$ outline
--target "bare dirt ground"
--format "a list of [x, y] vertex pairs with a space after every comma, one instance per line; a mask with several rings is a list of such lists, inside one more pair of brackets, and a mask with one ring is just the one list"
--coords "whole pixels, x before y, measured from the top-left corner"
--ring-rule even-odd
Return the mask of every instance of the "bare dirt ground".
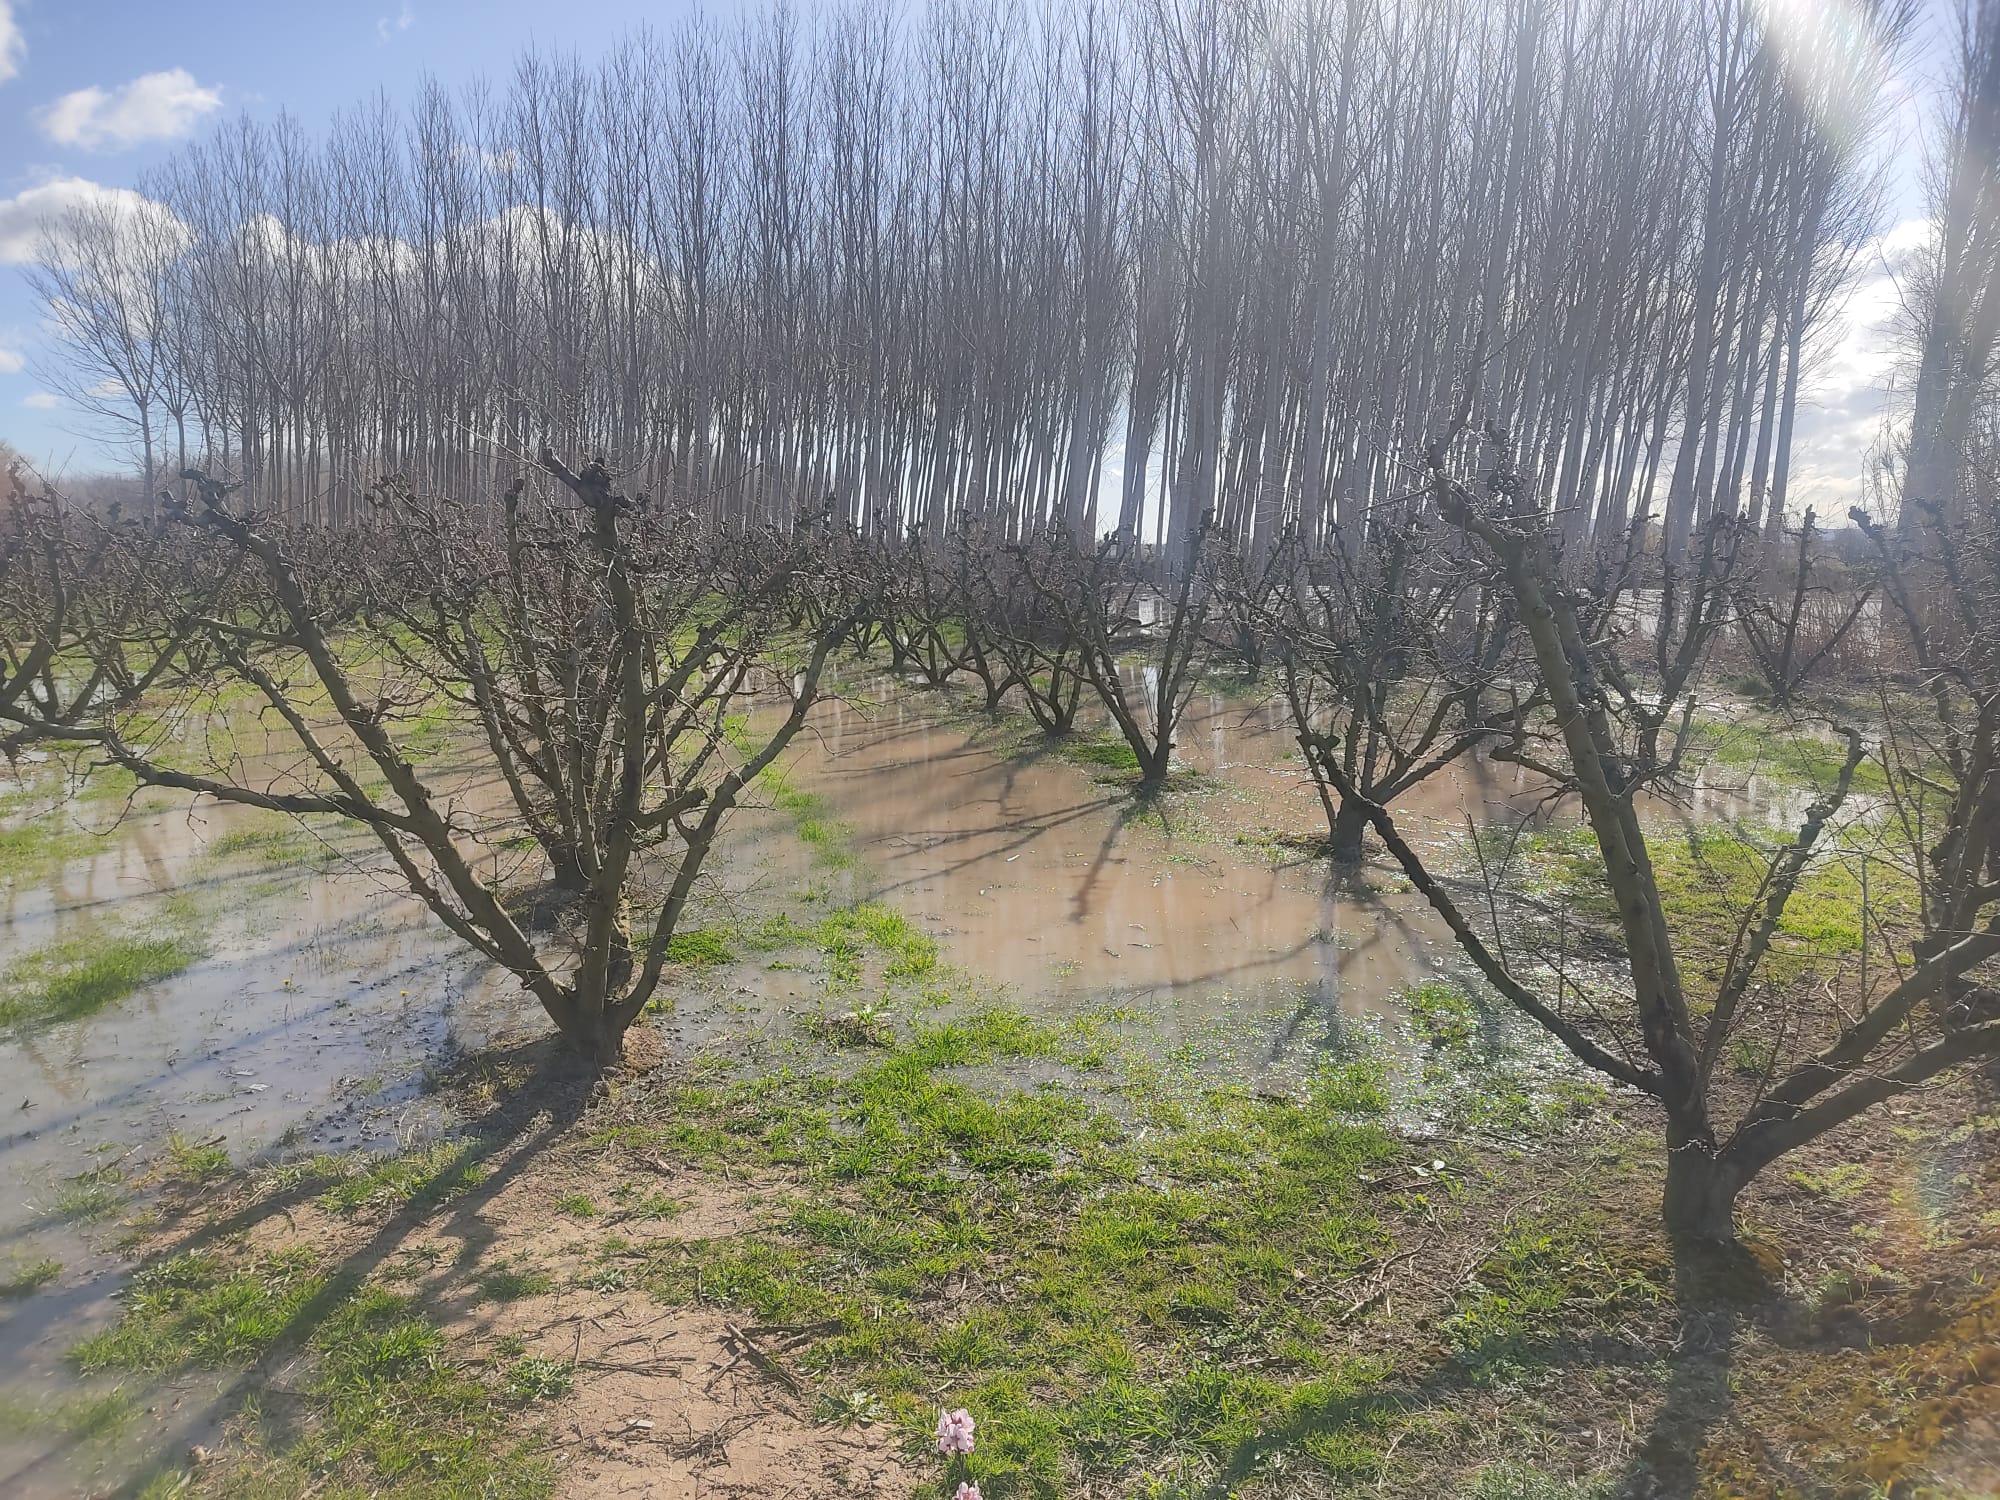
[[[476, 1227], [497, 1246], [523, 1247], [561, 1289], [495, 1305], [479, 1298], [476, 1282], [440, 1307], [443, 1327], [456, 1343], [475, 1350], [511, 1338], [525, 1344], [530, 1354], [570, 1363], [577, 1386], [544, 1420], [547, 1445], [561, 1476], [558, 1493], [569, 1500], [638, 1496], [691, 1500], [706, 1497], [905, 1496], [917, 1477], [899, 1462], [887, 1424], [842, 1428], [814, 1423], [809, 1391], [784, 1361], [782, 1349], [804, 1330], [750, 1328], [705, 1306], [664, 1309], [642, 1292], [597, 1290], [572, 1284], [593, 1260], [604, 1232], [552, 1224], [549, 1203], [562, 1192], [606, 1195], [630, 1176], [611, 1170], [589, 1175], [570, 1162], [552, 1172], [526, 1172], [480, 1210]], [[668, 1221], [619, 1227], [638, 1254], [657, 1253], [662, 1244], [751, 1233], [763, 1222], [757, 1191], [701, 1184], [681, 1199], [683, 1210]], [[431, 1243], [448, 1252], [456, 1247], [443, 1236]]]

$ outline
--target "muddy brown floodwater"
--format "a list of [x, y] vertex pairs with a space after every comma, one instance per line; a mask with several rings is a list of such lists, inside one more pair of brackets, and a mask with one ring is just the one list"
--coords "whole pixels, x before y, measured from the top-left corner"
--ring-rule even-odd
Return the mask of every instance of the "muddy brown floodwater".
[[[1162, 814], [1149, 814], [1116, 785], [1102, 785], [1050, 750], [999, 759], [993, 731], [939, 722], [888, 684], [826, 706], [790, 774], [823, 797], [850, 832], [860, 860], [837, 895], [891, 903], [938, 938], [948, 963], [1003, 985], [1023, 1008], [1061, 1012], [1104, 1003], [1133, 1007], [1167, 1025], [1197, 1026], [1222, 1017], [1248, 992], [1308, 991], [1333, 1015], [1383, 1013], [1391, 996], [1431, 973], [1445, 957], [1449, 934], [1418, 895], [1369, 893], [1362, 882], [1301, 856], [1274, 856], [1260, 832], [1313, 833], [1320, 815], [1310, 784], [1269, 711], [1215, 698], [1200, 701], [1181, 735], [1183, 761], [1210, 776], [1198, 792], [1169, 799]], [[1474, 815], [1501, 789], [1471, 777], [1428, 787], [1418, 811], [1432, 822]], [[808, 874], [810, 853], [793, 848], [769, 856]]]
[[[170, 930], [192, 935], [203, 954], [189, 969], [77, 1023], [0, 1035], [0, 1278], [41, 1260], [63, 1267], [48, 1287], [0, 1305], [0, 1495], [31, 1497], [89, 1494], [144, 1446], [157, 1455], [203, 1431], [198, 1392], [141, 1393], [152, 1409], [118, 1446], [74, 1441], [63, 1421], [92, 1392], [63, 1363], [75, 1340], [112, 1320], [127, 1267], [117, 1252], [121, 1221], [144, 1205], [138, 1177], [170, 1138], [223, 1145], [239, 1164], [280, 1148], [344, 1150], [405, 1142], [447, 1123], [422, 1089], [427, 1072], [453, 1056], [545, 1025], [519, 991], [449, 939], [414, 901], [366, 864], [364, 840], [202, 802], [138, 808], [85, 853], [18, 874], [0, 890], [0, 970], [48, 944]], [[1462, 967], [1440, 920], [1383, 865], [1360, 879], [1279, 849], [1267, 835], [1319, 831], [1319, 810], [1279, 708], [1203, 694], [1181, 730], [1179, 756], [1202, 775], [1157, 813], [1009, 728], [941, 713], [938, 700], [879, 678], [822, 705], [787, 760], [788, 783], [819, 794], [850, 846], [842, 859], [801, 841], [779, 809], [745, 810], [709, 885], [717, 911], [814, 888], [825, 902], [884, 901], [937, 938], [945, 961], [1027, 1010], [1053, 1014], [1118, 1007], [1164, 1048], [1199, 1037], [1251, 1077], [1309, 1058], [1352, 1024], [1390, 1016], [1408, 985]], [[712, 1047], [746, 1026], [776, 1033], [790, 1013], [824, 999], [810, 973], [743, 963], [689, 984], [667, 1026], [679, 1050]], [[1536, 786], [1511, 769], [1469, 762], [1460, 774], [1437, 778], [1397, 807], [1419, 839], [1443, 845], [1472, 823], [1542, 811]]]

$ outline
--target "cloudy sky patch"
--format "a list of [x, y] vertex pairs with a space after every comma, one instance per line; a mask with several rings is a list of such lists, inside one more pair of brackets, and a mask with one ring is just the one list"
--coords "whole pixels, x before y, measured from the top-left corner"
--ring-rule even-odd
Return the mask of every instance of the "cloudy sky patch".
[[67, 93], [35, 114], [38, 128], [50, 142], [89, 151], [120, 150], [145, 142], [175, 139], [189, 134], [201, 119], [222, 107], [221, 89], [201, 86], [185, 68], [174, 68], [146, 74], [112, 90], [91, 86]]

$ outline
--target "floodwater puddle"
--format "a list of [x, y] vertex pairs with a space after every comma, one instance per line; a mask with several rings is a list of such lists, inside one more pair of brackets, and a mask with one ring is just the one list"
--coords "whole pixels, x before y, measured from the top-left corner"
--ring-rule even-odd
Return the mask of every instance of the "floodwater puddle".
[[[1354, 1016], [1384, 1013], [1391, 996], [1436, 971], [1449, 933], [1414, 892], [1380, 890], [1382, 870], [1350, 873], [1258, 841], [1268, 829], [1311, 835], [1319, 812], [1302, 767], [1283, 764], [1289, 742], [1264, 714], [1218, 698], [1202, 704], [1183, 731], [1186, 763], [1203, 774], [1196, 787], [1149, 809], [1116, 784], [1100, 784], [1051, 749], [1002, 758], [992, 746], [998, 732], [937, 720], [886, 686], [867, 699], [828, 704], [789, 775], [821, 796], [849, 832], [858, 859], [840, 878], [839, 899], [889, 902], [937, 938], [951, 966], [1004, 985], [1012, 1004], [1054, 1014], [1106, 1003], [1132, 1007], [1170, 1027], [1212, 1021], [1249, 992], [1308, 989], [1327, 1010]], [[1477, 806], [1482, 788], [1439, 782], [1426, 816]], [[809, 876], [811, 851], [781, 848], [766, 857]]]
[[[0, 896], [0, 971], [12, 972], [54, 950], [83, 964], [129, 942], [169, 945], [182, 968], [74, 1020], [27, 1018], [0, 1034], [0, 1284], [19, 1284], [0, 1305], [0, 1494], [27, 1496], [89, 1494], [123, 1461], [116, 1438], [151, 1395], [73, 1377], [63, 1358], [78, 1338], [111, 1321], [128, 1268], [117, 1249], [124, 1219], [143, 1210], [144, 1175], [218, 1150], [240, 1163], [282, 1141], [329, 1151], [382, 1147], [431, 1128], [435, 1112], [422, 1093], [425, 1069], [523, 1023], [522, 998], [462, 952], [412, 901], [355, 860], [365, 850], [344, 830], [320, 839], [272, 817], [209, 803], [169, 805], [147, 798], [100, 835], [64, 839], [49, 861], [18, 873]], [[187, 1441], [208, 1415], [182, 1392], [148, 1416], [153, 1452]]]
[[[546, 1027], [519, 987], [467, 952], [370, 860], [366, 835], [153, 795], [98, 839], [59, 839], [0, 888], [0, 980], [51, 951], [88, 952], [135, 936], [174, 944], [182, 966], [87, 1015], [0, 1027], [0, 1284], [21, 1283], [0, 1305], [0, 1494], [55, 1497], [99, 1488], [116, 1444], [91, 1440], [105, 1388], [75, 1379], [63, 1358], [79, 1338], [112, 1320], [128, 1267], [117, 1250], [124, 1222], [143, 1210], [144, 1175], [179, 1154], [221, 1151], [239, 1165], [278, 1149], [342, 1151], [407, 1143], [449, 1124], [425, 1083], [455, 1056]], [[1320, 810], [1279, 706], [1202, 693], [1183, 724], [1177, 756], [1194, 775], [1151, 805], [1005, 723], [942, 711], [938, 700], [881, 677], [822, 704], [782, 764], [786, 796], [744, 812], [710, 866], [703, 921], [805, 901], [828, 911], [867, 900], [887, 906], [937, 941], [943, 962], [1020, 1009], [1052, 1017], [1115, 1011], [1159, 1053], [1196, 1043], [1248, 1084], [1293, 1077], [1357, 1026], [1391, 1032], [1409, 988], [1464, 969], [1443, 923], [1386, 863], [1340, 871], [1284, 843], [1321, 831]], [[682, 976], [662, 1025], [678, 1053], [728, 1048], [745, 1035], [775, 1037], [828, 1000], [826, 980], [809, 966], [745, 961]], [[1548, 817], [1539, 787], [1515, 768], [1473, 761], [1402, 799], [1394, 809], [1416, 840], [1442, 846], [1476, 824]], [[119, 1395], [145, 1407], [145, 1445], [157, 1454], [199, 1435], [210, 1413], [187, 1391]], [[801, 797], [831, 823], [834, 837], [799, 837]]]

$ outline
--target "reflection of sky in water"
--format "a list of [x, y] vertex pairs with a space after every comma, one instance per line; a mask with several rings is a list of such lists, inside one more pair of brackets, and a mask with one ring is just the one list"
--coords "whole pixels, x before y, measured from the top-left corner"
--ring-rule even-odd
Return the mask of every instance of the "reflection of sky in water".
[[[1385, 1037], [1408, 1052], [1393, 999], [1412, 984], [1465, 971], [1444, 924], [1385, 864], [1347, 873], [1259, 841], [1271, 833], [1320, 833], [1320, 810], [1282, 705], [1197, 694], [1177, 735], [1179, 759], [1207, 776], [1158, 818], [1046, 750], [998, 759], [999, 729], [937, 722], [935, 697], [907, 703], [894, 683], [879, 677], [821, 707], [786, 759], [793, 784], [821, 793], [853, 841], [856, 862], [832, 866], [791, 835], [780, 813], [749, 807], [711, 864], [695, 923], [724, 922], [815, 888], [826, 905], [882, 899], [938, 938], [944, 960], [1003, 1002], [1052, 1017], [1123, 1009], [1116, 1030], [1196, 1083], [1225, 1080], [1284, 1093], [1358, 1037]], [[67, 1179], [95, 1160], [142, 1161], [176, 1129], [192, 1141], [219, 1139], [239, 1162], [279, 1141], [338, 1149], [389, 1144], [435, 1122], [421, 1093], [425, 1070], [445, 1054], [545, 1024], [531, 1002], [470, 958], [402, 891], [349, 865], [281, 867], [204, 853], [241, 815], [212, 809], [136, 814], [94, 858], [69, 862], [52, 881], [0, 888], [1, 961], [97, 921], [124, 926], [154, 919], [162, 890], [188, 892], [211, 925], [208, 955], [189, 970], [81, 1024], [0, 1042], [0, 1112], [0, 1263], [51, 1256], [68, 1266], [61, 1289], [0, 1310], [0, 1352], [47, 1391], [71, 1389], [59, 1357], [81, 1330], [110, 1318], [121, 1267], [100, 1245], [114, 1235], [47, 1222], [46, 1210]], [[717, 1049], [751, 1059], [826, 995], [816, 974], [749, 961], [683, 980], [668, 1030], [677, 1051]], [[1547, 813], [1534, 781], [1516, 767], [1470, 762], [1407, 793], [1392, 809], [1414, 842], [1439, 852], [1474, 822], [1534, 820]], [[0, 1492], [65, 1492], [54, 1477], [0, 1439]], [[1697, 793], [1702, 816], [1758, 806], [1756, 787]], [[1481, 1045], [1511, 1057], [1539, 1046], [1489, 1016]]]
[[[0, 1304], [0, 1352], [7, 1364], [0, 1400], [47, 1407], [82, 1390], [62, 1358], [79, 1336], [114, 1319], [126, 1265], [114, 1250], [123, 1217], [142, 1203], [118, 1178], [138, 1173], [175, 1132], [191, 1143], [219, 1143], [240, 1163], [284, 1138], [318, 1149], [386, 1148], [437, 1116], [422, 1092], [426, 1066], [529, 1018], [512, 986], [496, 984], [405, 894], [334, 859], [338, 874], [321, 873], [319, 844], [300, 841], [304, 864], [272, 865], [249, 853], [213, 854], [209, 846], [235, 828], [273, 826], [227, 807], [135, 809], [94, 854], [13, 880], [0, 896], [0, 964], [53, 941], [164, 930], [174, 921], [161, 896], [169, 892], [199, 913], [205, 954], [182, 974], [151, 986], [82, 1022], [17, 1031], [0, 1045], [0, 1276], [46, 1257], [64, 1265], [61, 1281], [31, 1297]], [[0, 1435], [0, 1492], [11, 1497], [81, 1493], [111, 1450], [50, 1454], [44, 1440]], [[183, 1443], [204, 1419], [202, 1400], [190, 1397], [171, 1410], [172, 1435], [135, 1426], [127, 1446]], [[107, 1217], [96, 1223], [72, 1219], [88, 1184], [78, 1174], [103, 1170]], [[366, 851], [350, 830], [333, 836], [336, 849]]]

